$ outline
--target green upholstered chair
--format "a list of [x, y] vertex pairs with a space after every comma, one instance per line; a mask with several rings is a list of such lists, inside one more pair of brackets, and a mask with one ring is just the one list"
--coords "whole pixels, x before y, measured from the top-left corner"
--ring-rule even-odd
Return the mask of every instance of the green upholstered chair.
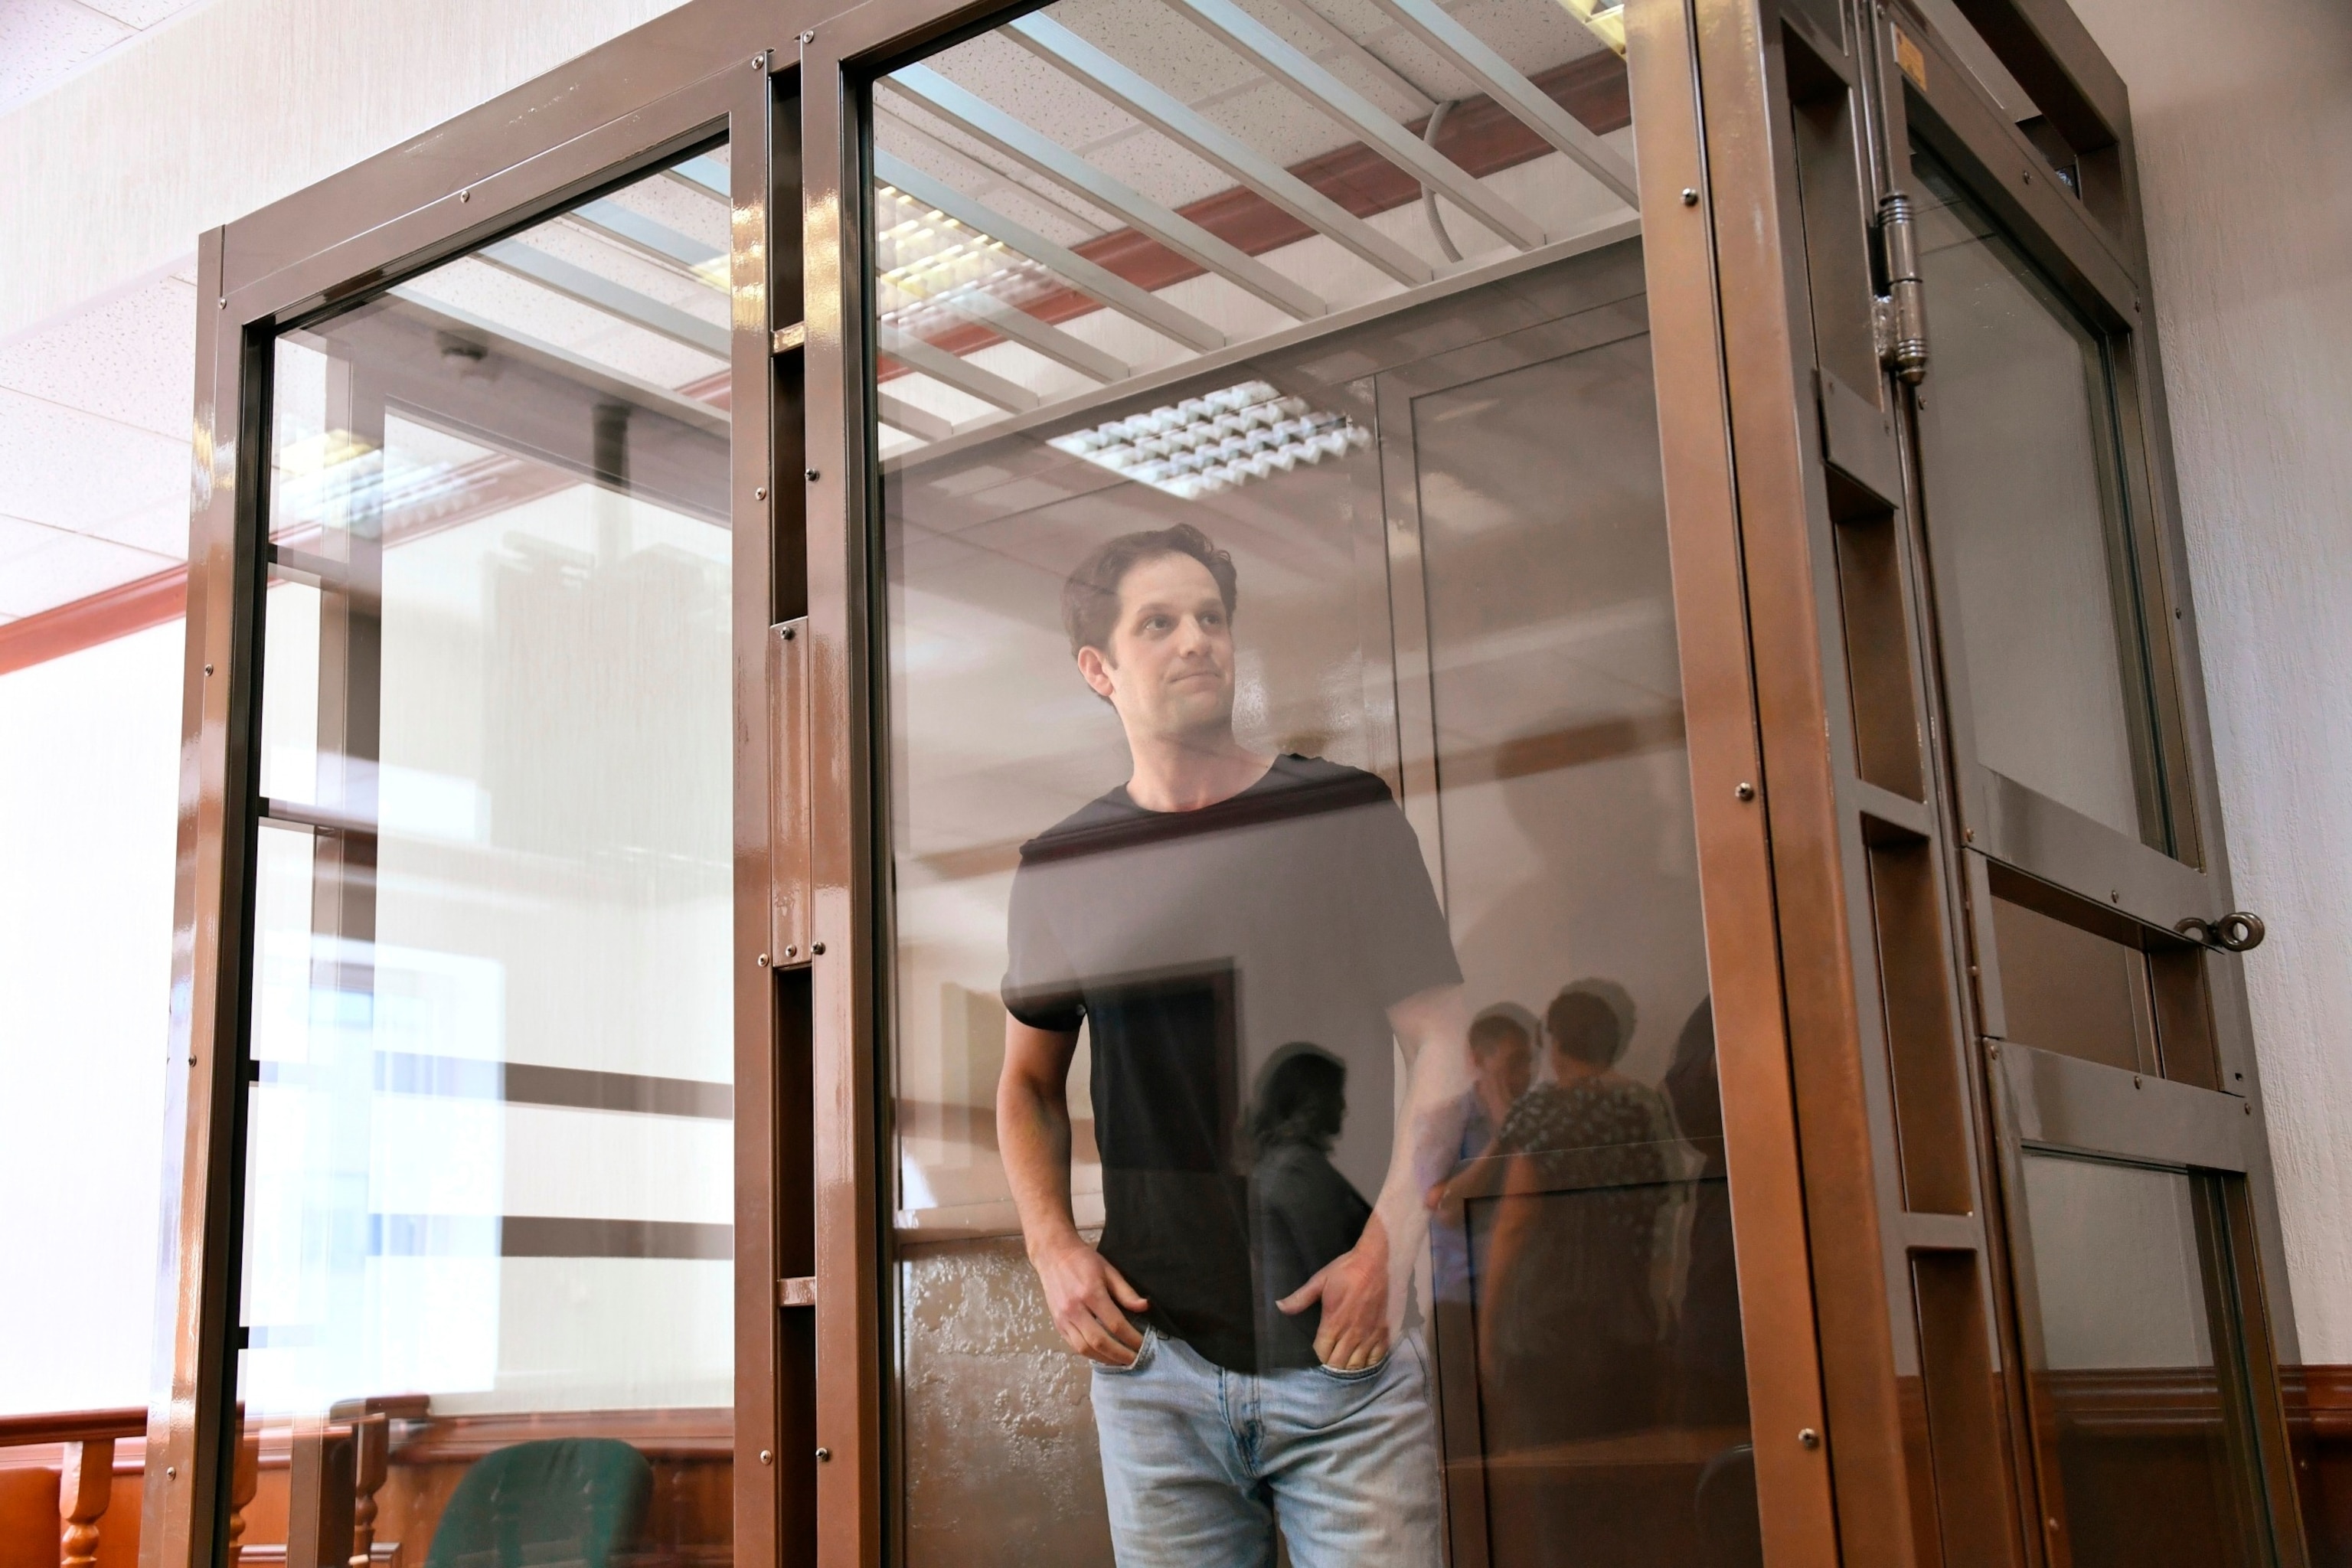
[[426, 1560], [427, 1568], [611, 1568], [634, 1548], [651, 1487], [651, 1469], [644, 1457], [628, 1443], [608, 1438], [566, 1438], [527, 1442], [499, 1450], [476, 1462], [459, 1482], [442, 1515]]

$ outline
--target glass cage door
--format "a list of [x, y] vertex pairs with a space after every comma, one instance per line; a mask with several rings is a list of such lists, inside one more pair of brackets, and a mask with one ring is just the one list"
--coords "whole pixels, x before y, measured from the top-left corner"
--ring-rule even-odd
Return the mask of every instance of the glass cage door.
[[[2225, 913], [2218, 822], [2198, 809], [2200, 736], [2190, 728], [2174, 626], [2186, 614], [2162, 487], [2145, 279], [2116, 267], [2115, 226], [2137, 220], [2098, 188], [2113, 173], [2073, 148], [1948, 6], [1932, 32], [1896, 30], [1903, 113], [1895, 174], [1918, 202], [1917, 272], [1929, 303], [1934, 347], [1913, 404], [1920, 522], [1937, 621], [1976, 1027], [1993, 1111], [2026, 1450], [2016, 1461], [2025, 1525], [2059, 1563], [2249, 1563], [2282, 1561], [2284, 1424], [2261, 1285], [2254, 1194], [2265, 1180], [2235, 953], [2260, 940], [2260, 921]], [[1953, 39], [1976, 47], [1976, 68], [1958, 63]]]
[[888, 1194], [898, 1546], [908, 1563], [1750, 1563], [1760, 1560], [1633, 163], [1622, 10], [1510, 0], [1458, 7], [1063, 1], [880, 77], [869, 118], [889, 831]]
[[352, 306], [281, 332], [273, 353], [249, 1090], [245, 1113], [232, 1563], [280, 1553], [295, 1568], [523, 1561], [730, 1563], [733, 1359], [732, 725], [729, 147], [715, 143], [636, 175]]

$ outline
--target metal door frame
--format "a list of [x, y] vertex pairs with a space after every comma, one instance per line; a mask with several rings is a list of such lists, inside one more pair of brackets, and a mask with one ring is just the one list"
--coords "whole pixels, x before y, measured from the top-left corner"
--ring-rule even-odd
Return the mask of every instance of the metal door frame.
[[[877, 500], [871, 480], [872, 347], [865, 285], [863, 95], [866, 82], [932, 43], [979, 26], [1003, 8], [919, 0], [871, 0], [803, 37], [804, 261], [807, 292], [810, 613], [816, 680], [813, 710], [816, 933], [831, 955], [816, 966], [819, 1436], [832, 1457], [820, 1474], [820, 1560], [835, 1565], [880, 1563], [894, 1535], [889, 1517], [884, 1209], [877, 1189], [887, 1113], [877, 1034], [888, 1003], [886, 814], [879, 809]], [[1731, 1172], [1764, 1537], [1774, 1562], [1832, 1562], [1839, 1531], [1820, 1433], [1825, 1426], [1783, 1012], [1782, 971], [1764, 824], [1753, 803], [1759, 773], [1708, 214], [1688, 8], [1677, 0], [1634, 0], [1633, 104], [1644, 147], [1640, 174], [1680, 643]], [[839, 147], [839, 161], [819, 167], [814, 149]]]
[[163, 1289], [159, 1339], [171, 1347], [150, 1415], [142, 1568], [197, 1568], [218, 1561], [226, 1537], [234, 1428], [248, 1018], [264, 595], [271, 560], [266, 534], [270, 352], [279, 331], [374, 292], [719, 134], [755, 155], [732, 160], [733, 686], [737, 733], [733, 844], [737, 1312], [734, 1498], [736, 1547], [763, 1560], [774, 1556], [780, 1508], [772, 1448], [797, 1371], [772, 1304], [777, 1270], [776, 1048], [781, 1010], [766, 968], [769, 900], [765, 643], [772, 611], [772, 533], [795, 511], [766, 505], [773, 452], [769, 296], [797, 279], [770, 266], [772, 17], [733, 0], [705, 0], [321, 184], [202, 237], [199, 245], [199, 324], [171, 1050], [167, 1064]]
[[[1857, 1561], [2042, 1562], [2031, 1479], [2016, 1468], [2025, 1439], [1990, 1084], [1974, 1046], [1985, 989], [1968, 941], [1990, 848], [2044, 876], [2128, 860], [2098, 887], [2125, 910], [2216, 917], [2231, 908], [2165, 423], [2126, 92], [2063, 0], [1958, 0], [1967, 17], [2081, 154], [2085, 202], [2066, 195], [2030, 141], [2005, 121], [1904, 0], [1780, 0], [1765, 6], [1697, 5], [1700, 68], [1717, 184], [1722, 307], [1782, 940], [1809, 959], [1789, 964], [1791, 1038], [1805, 1138], [1805, 1184], [1822, 1338], [1842, 1351], [1824, 1363], [1840, 1519]], [[1963, 768], [1958, 795], [1946, 787], [1954, 753], [1919, 517], [1907, 400], [1894, 374], [1906, 329], [1877, 225], [1882, 197], [1909, 187], [1906, 100], [1895, 21], [1942, 87], [1930, 136], [1967, 145], [1977, 172], [2000, 172], [1988, 199], [2084, 306], [2135, 338], [2122, 365], [2140, 400], [2128, 457], [2146, 536], [2142, 592], [2160, 587], [2155, 676], [2175, 727], [2167, 761], [2200, 870], [2152, 851], [2087, 858], [2048, 831], [2049, 802], [2020, 807]], [[2241, 1279], [2284, 1279], [2256, 1104]], [[2212, 965], [2220, 1080], [2252, 1098], [2256, 1083], [2240, 976]], [[2266, 1362], [2294, 1353], [2290, 1307], [2274, 1285], [2246, 1316]], [[2291, 1490], [2273, 1487], [2273, 1511], [2292, 1514]]]
[[[2240, 1159], [2200, 1158], [2192, 1140], [2146, 1133], [2140, 1158], [2227, 1171], [2213, 1219], [2226, 1233], [2227, 1320], [2244, 1342], [2255, 1464], [2279, 1562], [2305, 1561], [2278, 1369], [2298, 1356], [2242, 972], [2232, 952], [2172, 935], [2234, 910], [2168, 428], [2126, 91], [2069, 12], [2022, 1], [1971, 18], [2078, 158], [2074, 187], [2055, 176], [2050, 157], [2003, 112], [1924, 16], [1891, 5], [1881, 31], [1886, 162], [1894, 182], [1912, 190], [1910, 141], [1925, 142], [2103, 340], [2115, 385], [2122, 520], [2133, 562], [2169, 852], [2090, 819], [1990, 770], [1978, 758], [1964, 651], [1948, 619], [1927, 606], [1926, 656], [1942, 677], [1932, 708], [1941, 722], [1958, 841], [1948, 837], [1959, 923], [1969, 933], [1970, 1032], [1982, 1040], [2007, 1248], [1995, 1268], [2007, 1273], [2014, 1434], [2028, 1437], [2030, 1395], [2022, 1376], [2041, 1364], [2019, 1181], [2020, 1115], [2032, 1105], [2019, 1063], [2042, 1055], [2014, 1042], [2006, 1022], [1993, 929], [1993, 900], [2004, 891], [2047, 902], [2049, 913], [2147, 951], [2155, 962], [2202, 971], [2163, 1032], [2198, 1035], [2195, 1062], [2164, 1063], [2166, 1098], [2210, 1100], [2200, 1118], [2244, 1131]], [[1929, 580], [1953, 581], [1950, 551], [1923, 519], [1914, 429], [1906, 425], [1915, 540]], [[2075, 1064], [2077, 1100], [2105, 1069]], [[2036, 1464], [2026, 1443], [2014, 1462], [2021, 1489]], [[2037, 52], [2069, 69], [2032, 68]]]

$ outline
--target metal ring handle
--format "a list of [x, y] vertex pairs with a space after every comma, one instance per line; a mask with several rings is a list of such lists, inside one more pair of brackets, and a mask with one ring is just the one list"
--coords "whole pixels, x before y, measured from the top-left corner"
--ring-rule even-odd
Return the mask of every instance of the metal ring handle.
[[2191, 918], [2181, 921], [2175, 929], [2179, 933], [2210, 949], [2235, 953], [2242, 953], [2261, 945], [2266, 935], [2265, 924], [2260, 917], [2249, 911], [2241, 910], [2230, 913], [2210, 921]]
[[2211, 929], [2211, 940], [2223, 950], [2233, 952], [2244, 952], [2261, 945], [2266, 936], [2266, 928], [2261, 918], [2250, 911], [2240, 910], [2227, 914], [2214, 923]]

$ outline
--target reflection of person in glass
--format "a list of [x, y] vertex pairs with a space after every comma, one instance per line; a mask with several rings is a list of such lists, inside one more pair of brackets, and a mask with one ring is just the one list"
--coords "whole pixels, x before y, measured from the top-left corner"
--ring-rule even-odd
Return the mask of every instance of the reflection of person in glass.
[[[1448, 1163], [1455, 1175], [1429, 1188], [1426, 1201], [1433, 1215], [1465, 1178], [1475, 1180], [1466, 1167], [1490, 1152], [1497, 1131], [1533, 1081], [1536, 1047], [1541, 1029], [1532, 1014], [1516, 1004], [1501, 1003], [1481, 1010], [1467, 1031], [1475, 1080], [1460, 1100], [1459, 1132]], [[1469, 1240], [1456, 1215], [1432, 1226], [1433, 1294], [1440, 1300], [1465, 1305], [1471, 1300], [1472, 1265]]]
[[1474, 1084], [1465, 1098], [1461, 1134], [1455, 1161], [1465, 1162], [1487, 1154], [1508, 1113], [1533, 1083], [1536, 1043], [1539, 1031], [1532, 1016], [1517, 1005], [1505, 1003], [1480, 1011], [1467, 1034], [1473, 1059]]
[[[1234, 733], [1235, 569], [1199, 530], [1184, 526], [1116, 538], [1089, 555], [1065, 585], [1063, 613], [1080, 675], [1117, 711], [1132, 756], [1130, 778], [1024, 846], [1010, 899], [1007, 1049], [997, 1104], [1001, 1145], [1032, 1258], [1059, 1332], [1096, 1363], [1092, 1389], [1114, 1544], [1122, 1565], [1272, 1564], [1277, 1530], [1298, 1568], [1355, 1563], [1435, 1564], [1439, 1558], [1438, 1472], [1423, 1352], [1402, 1328], [1409, 1275], [1427, 1223], [1421, 1190], [1449, 1169], [1469, 1075], [1460, 973], [1412, 830], [1378, 777], [1318, 759], [1254, 752]], [[1072, 1221], [1066, 1079], [1084, 1023], [1107, 1215], [1098, 1247], [1088, 1246]], [[1311, 1224], [1270, 1223], [1273, 1207], [1317, 1192]], [[1280, 1098], [1313, 1137], [1252, 1151], [1286, 1120]], [[1401, 1116], [1391, 1115], [1398, 1047], [1412, 1072]], [[1357, 1089], [1346, 1115], [1328, 1066]], [[1334, 1203], [1336, 1177], [1360, 1206]]]
[[1259, 1266], [1259, 1343], [1285, 1336], [1287, 1324], [1265, 1312], [1305, 1285], [1319, 1268], [1354, 1246], [1370, 1215], [1370, 1206], [1330, 1161], [1330, 1152], [1345, 1124], [1347, 1065], [1309, 1042], [1283, 1046], [1260, 1074], [1249, 1113], [1251, 1233], [1254, 1255]]
[[1644, 1428], [1658, 1420], [1662, 1322], [1656, 1275], [1660, 1218], [1671, 1196], [1668, 1146], [1677, 1134], [1660, 1093], [1614, 1070], [1631, 1031], [1622, 990], [1607, 982], [1584, 982], [1562, 991], [1545, 1013], [1553, 1079], [1522, 1096], [1497, 1133], [1495, 1151], [1511, 1159], [1487, 1258], [1482, 1339], [1487, 1387], [1507, 1392], [1494, 1413], [1496, 1448], [1516, 1449]]

